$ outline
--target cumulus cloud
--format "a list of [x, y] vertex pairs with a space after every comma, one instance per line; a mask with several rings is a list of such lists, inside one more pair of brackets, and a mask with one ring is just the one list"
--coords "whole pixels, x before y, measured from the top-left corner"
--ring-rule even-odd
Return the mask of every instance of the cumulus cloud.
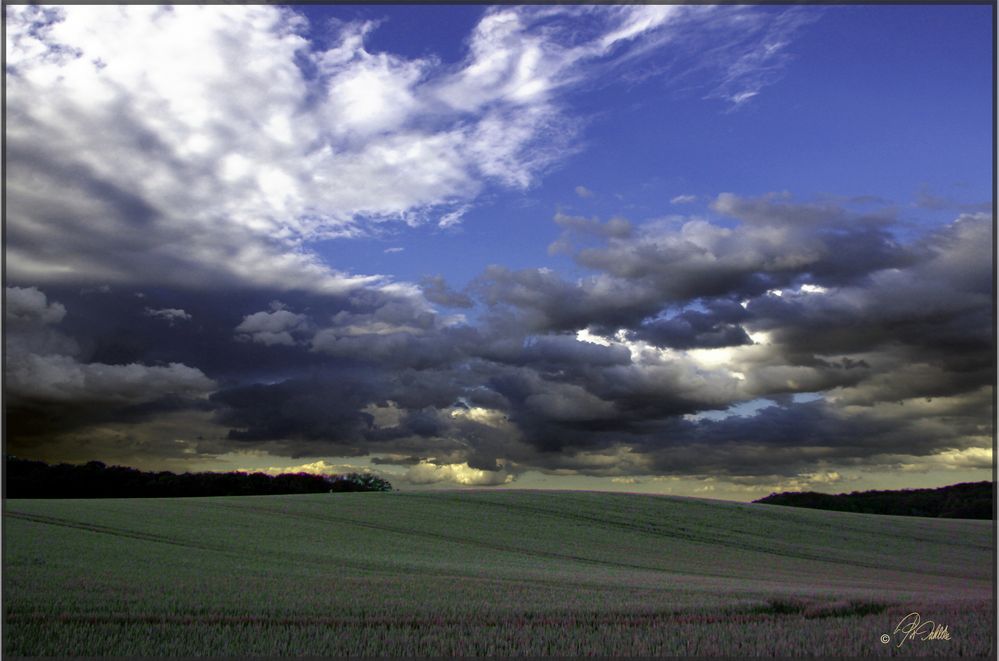
[[67, 314], [65, 306], [58, 302], [49, 302], [45, 293], [36, 288], [7, 287], [6, 291], [8, 328], [6, 382], [10, 396], [17, 399], [34, 399], [50, 401], [86, 401], [126, 403], [150, 402], [168, 395], [204, 397], [216, 387], [199, 369], [179, 363], [157, 366], [138, 364], [107, 364], [95, 362], [81, 362], [78, 357], [79, 348], [75, 341], [48, 327], [63, 321]]
[[266, 345], [283, 345], [292, 346], [296, 343], [292, 333], [298, 333], [307, 330], [309, 326], [309, 321], [305, 315], [293, 313], [285, 309], [277, 309], [270, 312], [264, 311], [258, 312], [245, 316], [242, 322], [235, 328], [236, 338], [241, 340], [255, 342]]
[[[28, 5], [7, 9], [7, 274], [20, 281], [39, 283], [74, 281], [201, 287], [251, 286], [341, 292], [385, 281], [381, 277], [348, 275], [326, 264], [308, 245], [315, 239], [358, 236], [385, 222], [456, 224], [489, 185], [528, 189], [547, 168], [571, 153], [580, 120], [566, 111], [562, 99], [567, 90], [587, 84], [605, 68], [668, 46], [678, 30], [711, 24], [713, 12], [687, 7], [500, 7], [487, 9], [468, 40], [468, 52], [458, 66], [372, 50], [367, 43], [378, 25], [372, 22], [335, 22], [327, 47], [308, 42], [306, 19], [292, 8], [271, 6], [211, 6], [39, 7]], [[759, 26], [781, 20], [758, 15]], [[737, 80], [755, 65], [742, 64]]]
[[467, 486], [492, 486], [514, 482], [515, 476], [502, 470], [496, 471], [488, 471], [472, 468], [466, 464], [449, 464], [439, 465], [427, 462], [422, 462], [408, 468], [400, 480], [415, 485], [424, 485], [444, 483], [450, 483]]
[[14, 325], [27, 324], [57, 324], [65, 317], [66, 309], [61, 303], [55, 302], [49, 303], [45, 294], [36, 287], [5, 287], [5, 323]]
[[215, 389], [215, 384], [198, 369], [174, 362], [166, 366], [150, 366], [138, 364], [120, 365], [109, 365], [97, 363], [82, 364], [69, 355], [30, 355], [11, 357], [11, 363], [7, 370], [7, 384], [13, 393], [20, 397], [60, 401], [105, 401], [121, 403], [136, 403], [156, 400], [166, 395], [203, 396]]
[[448, 286], [445, 280], [442, 276], [437, 275], [424, 277], [420, 283], [423, 294], [428, 301], [445, 307], [468, 308], [472, 307], [473, 303], [470, 297], [463, 293], [455, 291]]
[[[945, 229], [903, 244], [882, 236], [890, 259], [871, 259], [871, 252], [841, 255], [859, 264], [850, 278], [842, 280], [822, 266], [825, 228], [864, 234], [872, 223], [883, 230], [885, 219], [857, 219], [838, 209], [801, 205], [777, 197], [745, 202], [746, 225], [719, 229], [752, 237], [764, 228], [792, 246], [807, 239], [792, 230], [800, 224], [812, 228], [814, 257], [784, 267], [783, 289], [744, 286], [770, 263], [755, 250], [739, 262], [744, 272], [713, 296], [682, 297], [669, 282], [641, 270], [613, 272], [572, 282], [543, 270], [488, 269], [470, 291], [488, 307], [475, 326], [451, 326], [422, 306], [378, 298], [369, 308], [339, 313], [312, 338], [311, 350], [343, 360], [365, 372], [338, 371], [351, 396], [335, 385], [275, 384], [244, 403], [220, 394], [235, 439], [305, 439], [311, 449], [330, 441], [356, 451], [383, 452], [406, 457], [437, 457], [437, 464], [461, 464], [494, 473], [502, 465], [624, 478], [637, 475], [726, 475], [734, 479], [814, 483], [818, 465], [828, 474], [867, 464], [889, 465], [889, 454], [945, 459], [947, 448], [980, 447], [989, 386], [988, 289], [987, 218], [966, 215]], [[686, 254], [703, 255], [704, 245], [680, 240], [686, 227], [655, 224], [607, 231], [598, 221], [561, 219], [599, 242], [652, 263], [645, 246], [654, 239], [675, 245], [677, 279], [702, 267], [681, 258]], [[918, 290], [905, 304], [886, 300], [905, 280]], [[717, 260], [734, 259], [746, 242], [717, 246]], [[312, 401], [338, 401], [338, 408], [312, 412]], [[947, 346], [932, 346], [931, 337], [953, 336]], [[704, 220], [697, 230], [710, 236], [717, 226]], [[729, 198], [725, 210], [735, 213], [743, 201]], [[446, 282], [434, 280], [426, 289], [445, 288]], [[739, 405], [762, 401], [747, 413]]]
[[146, 316], [156, 318], [167, 321], [170, 326], [179, 321], [188, 321], [193, 317], [182, 309], [173, 308], [155, 309], [146, 307], [144, 312]]
[[[627, 263], [572, 281], [542, 269], [488, 268], [466, 292], [456, 292], [440, 276], [426, 279], [419, 290], [362, 288], [340, 297], [262, 292], [250, 297], [188, 296], [184, 305], [203, 326], [185, 323], [170, 330], [147, 316], [149, 343], [132, 351], [127, 343], [93, 345], [107, 330], [71, 324], [75, 315], [37, 289], [10, 289], [8, 315], [25, 331], [8, 334], [8, 381], [14, 396], [69, 404], [87, 395], [123, 407], [164, 407], [168, 398], [201, 399], [224, 438], [203, 451], [218, 453], [219, 444], [298, 456], [402, 456], [415, 483], [499, 484], [527, 469], [628, 479], [647, 475], [712, 476], [759, 485], [817, 483], [814, 476], [881, 467], [979, 466], [975, 448], [988, 446], [991, 391], [990, 217], [964, 214], [947, 227], [900, 242], [888, 230], [890, 218], [854, 216], [837, 207], [795, 203], [782, 195], [754, 199], [723, 197], [715, 206], [738, 223], [683, 219], [637, 224], [560, 216], [557, 221], [573, 242], [586, 241], [572, 256], [614, 252]], [[106, 311], [132, 305], [140, 320], [144, 309], [179, 309], [122, 293], [89, 300], [94, 323], [110, 323]], [[727, 276], [703, 290], [697, 280], [709, 253], [714, 261], [733, 265]], [[472, 325], [443, 315], [432, 306], [466, 306], [475, 299], [484, 306]], [[846, 249], [840, 236], [872, 236], [883, 246]], [[855, 267], [848, 276], [828, 265], [838, 256]], [[226, 375], [224, 387], [215, 386], [214, 374]], [[232, 342], [234, 332], [250, 342]]]

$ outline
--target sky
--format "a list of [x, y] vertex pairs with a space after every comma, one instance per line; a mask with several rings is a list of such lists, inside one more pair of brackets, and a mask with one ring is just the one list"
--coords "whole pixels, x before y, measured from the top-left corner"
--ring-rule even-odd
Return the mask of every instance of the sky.
[[478, 488], [592, 489], [750, 500], [776, 491], [916, 488], [992, 479], [994, 434], [993, 9], [991, 5], [710, 6], [702, 5], [54, 6], [6, 5], [4, 396], [6, 453], [51, 462], [99, 461], [151, 470], [375, 471], [401, 489]]

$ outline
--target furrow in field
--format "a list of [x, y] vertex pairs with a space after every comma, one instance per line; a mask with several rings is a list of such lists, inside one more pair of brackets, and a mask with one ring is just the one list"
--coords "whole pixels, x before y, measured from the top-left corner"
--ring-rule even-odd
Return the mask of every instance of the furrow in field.
[[[21, 513], [8, 510], [3, 516], [30, 522], [82, 530], [116, 537], [209, 551], [236, 557], [244, 557], [244, 551], [230, 546], [209, 544], [155, 534], [103, 525], [87, 523], [43, 515]], [[388, 563], [381, 563], [373, 561], [361, 561], [338, 558], [337, 563], [341, 566], [359, 570], [405, 574], [408, 568]], [[269, 556], [286, 560], [287, 554], [257, 549], [253, 552], [259, 556]]]
[[166, 536], [119, 528], [64, 519], [48, 516], [8, 511], [3, 516], [42, 524], [74, 528], [91, 532], [172, 545], [213, 551], [226, 552], [228, 549], [203, 543], [184, 540]]
[[[417, 537], [496, 551], [543, 558], [626, 569], [648, 571], [673, 575], [678, 573], [657, 566], [586, 557], [579, 555], [525, 548], [511, 545], [472, 539], [414, 528], [363, 521], [349, 517], [339, 517], [326, 514], [320, 515], [302, 514], [280, 509], [254, 508], [257, 512], [266, 512], [288, 517], [342, 524], [398, 534], [408, 538]], [[703, 576], [724, 578], [724, 574], [702, 573]], [[219, 505], [235, 509], [246, 510], [236, 505]]]
[[[564, 520], [568, 519], [649, 536], [679, 540], [711, 547], [721, 547], [743, 552], [748, 551], [822, 563], [853, 566], [859, 568], [883, 570], [887, 567], [883, 563], [834, 556], [827, 551], [823, 553], [795, 550], [780, 546], [777, 540], [756, 541], [742, 536], [735, 538], [730, 530], [712, 534], [706, 531], [692, 532], [682, 527], [671, 529], [651, 522], [633, 523], [561, 509], [555, 509], [524, 503], [500, 502], [489, 500], [441, 494], [406, 494], [412, 498], [429, 498], [437, 502], [447, 499], [477, 506], [517, 511]], [[920, 573], [949, 578], [965, 578], [965, 574], [945, 567], [938, 567], [931, 570], [922, 569]], [[758, 515], [756, 511], [745, 512], [746, 516]], [[921, 541], [913, 537], [914, 544]], [[813, 525], [810, 521], [804, 525]]]

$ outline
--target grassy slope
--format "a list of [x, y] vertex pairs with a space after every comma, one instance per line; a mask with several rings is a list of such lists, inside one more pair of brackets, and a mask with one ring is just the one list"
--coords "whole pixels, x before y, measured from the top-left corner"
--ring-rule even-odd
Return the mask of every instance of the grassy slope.
[[5, 652], [12, 654], [249, 654], [572, 654], [721, 653], [886, 654], [894, 645], [883, 646], [876, 638], [911, 610], [928, 609], [923, 616], [950, 625], [952, 641], [906, 641], [905, 653], [990, 653], [994, 643], [988, 624], [992, 606], [992, 522], [879, 516], [625, 494], [487, 491], [135, 500], [7, 500], [5, 516]]

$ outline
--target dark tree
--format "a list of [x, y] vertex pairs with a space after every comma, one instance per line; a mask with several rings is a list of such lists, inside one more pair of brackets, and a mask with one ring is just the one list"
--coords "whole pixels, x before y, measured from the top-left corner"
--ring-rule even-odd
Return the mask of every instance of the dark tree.
[[936, 489], [919, 489], [888, 491], [867, 491], [833, 495], [811, 492], [792, 492], [776, 493], [753, 502], [767, 504], [864, 513], [913, 516], [982, 519], [993, 519], [993, 484], [989, 482], [962, 483]]
[[108, 466], [96, 460], [82, 465], [61, 464], [50, 466], [43, 462], [7, 457], [4, 489], [6, 498], [120, 498], [267, 495], [318, 493], [334, 491], [389, 491], [392, 487], [387, 481], [373, 475], [353, 473], [341, 476], [329, 476], [301, 473], [272, 476], [261, 473], [248, 474], [243, 472], [217, 473], [185, 473], [178, 475], [168, 471], [146, 472], [123, 466]]

